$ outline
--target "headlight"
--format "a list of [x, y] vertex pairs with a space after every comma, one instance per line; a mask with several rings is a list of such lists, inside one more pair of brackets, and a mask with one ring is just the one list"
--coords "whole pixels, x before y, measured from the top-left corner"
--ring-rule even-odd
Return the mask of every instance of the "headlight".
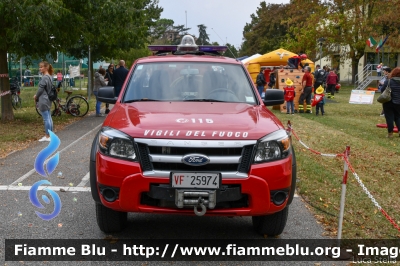
[[114, 129], [108, 128], [103, 128], [99, 135], [99, 148], [102, 153], [109, 156], [125, 159], [134, 160], [136, 161], [137, 159], [136, 153], [134, 147], [134, 141], [127, 135], [121, 132]]
[[258, 163], [270, 161], [282, 159], [288, 156], [290, 148], [290, 140], [285, 130], [282, 129], [274, 132], [261, 139], [257, 146], [257, 148], [254, 159], [254, 163]]

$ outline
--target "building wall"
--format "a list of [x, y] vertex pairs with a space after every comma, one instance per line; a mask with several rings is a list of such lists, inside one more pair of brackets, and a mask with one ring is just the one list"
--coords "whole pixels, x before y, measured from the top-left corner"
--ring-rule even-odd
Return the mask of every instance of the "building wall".
[[[393, 68], [399, 66], [400, 66], [400, 49], [394, 49], [386, 45], [380, 51], [379, 56], [375, 51], [375, 47], [369, 48], [371, 47], [366, 46], [364, 56], [359, 59], [358, 66], [358, 73], [362, 72], [365, 65], [369, 63], [372, 64], [379, 64], [380, 62]], [[352, 74], [351, 59], [340, 59], [340, 67], [339, 74], [340, 82], [344, 84], [350, 84], [352, 79]], [[338, 63], [332, 61], [335, 56], [329, 55], [330, 56], [323, 57], [321, 61], [321, 66], [327, 65], [331, 67], [335, 67]], [[348, 47], [342, 47], [337, 50], [337, 52], [343, 49], [348, 50]], [[320, 60], [316, 60], [315, 64], [320, 64]], [[372, 75], [376, 75], [375, 71]], [[383, 53], [383, 58], [381, 57]]]

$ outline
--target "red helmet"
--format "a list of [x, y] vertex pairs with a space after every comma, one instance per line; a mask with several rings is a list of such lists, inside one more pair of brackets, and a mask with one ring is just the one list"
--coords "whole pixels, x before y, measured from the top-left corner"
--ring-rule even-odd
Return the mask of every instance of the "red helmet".
[[301, 59], [307, 59], [307, 55], [306, 54], [302, 54], [300, 55]]
[[336, 89], [340, 89], [341, 85], [338, 83], [335, 87]]

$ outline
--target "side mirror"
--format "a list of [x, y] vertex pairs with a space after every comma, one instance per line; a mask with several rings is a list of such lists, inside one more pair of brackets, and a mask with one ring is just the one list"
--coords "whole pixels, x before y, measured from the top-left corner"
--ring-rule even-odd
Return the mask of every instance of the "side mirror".
[[98, 100], [101, 102], [115, 104], [118, 98], [119, 97], [115, 97], [114, 87], [108, 86], [107, 87], [103, 87], [99, 88], [98, 93]]
[[266, 106], [270, 106], [279, 105], [284, 103], [284, 91], [279, 89], [267, 89], [265, 93], [265, 96], [263, 101]]

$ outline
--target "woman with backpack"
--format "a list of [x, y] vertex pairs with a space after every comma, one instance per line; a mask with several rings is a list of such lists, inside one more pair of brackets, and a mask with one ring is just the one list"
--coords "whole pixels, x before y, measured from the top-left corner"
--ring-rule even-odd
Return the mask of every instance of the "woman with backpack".
[[98, 99], [98, 89], [105, 86], [107, 84], [104, 78], [104, 77], [106, 74], [106, 73], [105, 69], [101, 68], [95, 74], [94, 85], [93, 92], [96, 97], [96, 115], [97, 117], [101, 117], [105, 115], [101, 113], [100, 112], [101, 107], [101, 103]]
[[34, 96], [35, 101], [37, 102], [38, 108], [40, 112], [44, 122], [45, 136], [38, 140], [41, 142], [46, 141], [50, 141], [50, 135], [49, 131], [53, 131], [53, 123], [50, 110], [52, 103], [49, 98], [49, 93], [53, 86], [53, 78], [52, 78], [54, 71], [52, 65], [45, 61], [39, 62], [39, 70], [42, 75], [41, 79], [38, 86], [38, 90]]

